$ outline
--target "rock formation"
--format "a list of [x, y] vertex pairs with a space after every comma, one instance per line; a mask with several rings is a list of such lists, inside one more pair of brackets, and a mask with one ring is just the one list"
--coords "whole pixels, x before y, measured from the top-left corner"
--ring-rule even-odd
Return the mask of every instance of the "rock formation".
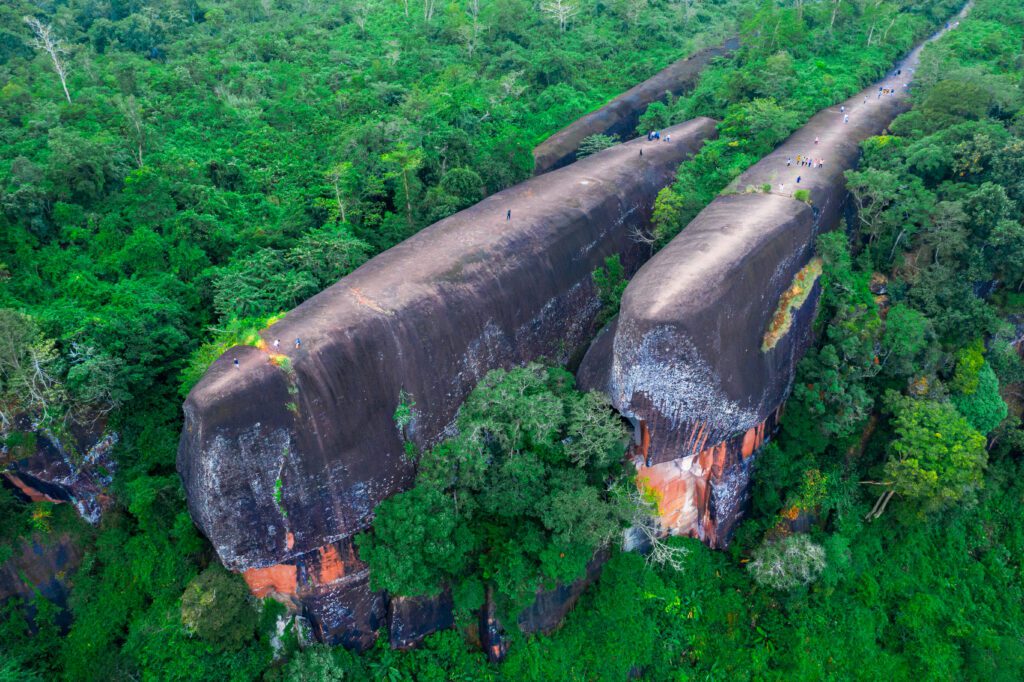
[[[626, 289], [617, 321], [594, 342], [581, 366], [578, 378], [581, 388], [606, 390], [616, 408], [636, 425], [635, 459], [639, 484], [655, 492], [664, 531], [697, 536], [715, 548], [725, 545], [746, 504], [750, 478], [750, 458], [772, 431], [791, 386], [797, 364], [810, 342], [818, 292], [816, 272], [812, 259], [816, 235], [837, 226], [848, 202], [843, 173], [858, 163], [860, 141], [880, 133], [908, 106], [908, 86], [918, 62], [920, 46], [878, 83], [837, 106], [821, 111], [773, 152], [742, 174], [724, 195], [712, 202], [669, 244], [641, 268]], [[802, 167], [797, 158], [810, 157], [814, 165]]]
[[45, 429], [36, 427], [28, 416], [22, 415], [15, 420], [13, 434], [18, 435], [18, 445], [0, 445], [0, 473], [13, 488], [24, 498], [31, 501], [67, 502], [73, 504], [84, 519], [93, 524], [99, 523], [102, 510], [111, 501], [105, 492], [112, 481], [117, 466], [111, 454], [118, 439], [117, 433], [105, 431], [103, 420], [82, 424], [70, 423], [66, 434], [60, 437]]
[[[671, 181], [679, 164], [716, 133], [713, 120], [699, 119], [670, 128], [672, 142], [632, 141], [501, 192], [430, 227], [370, 261], [263, 332], [260, 347], [234, 347], [217, 360], [188, 396], [177, 461], [192, 516], [228, 569], [243, 572], [254, 593], [288, 595], [301, 604], [321, 640], [363, 648], [373, 642], [377, 629], [389, 622], [400, 646], [451, 622], [444, 609], [392, 602], [369, 589], [368, 571], [355, 555], [351, 537], [369, 526], [376, 503], [410, 486], [415, 471], [402, 450], [406, 441], [426, 449], [448, 434], [460, 404], [487, 370], [521, 364], [542, 356], [564, 363], [586, 348], [600, 306], [591, 273], [609, 255], [618, 254], [629, 274], [650, 254], [632, 235], [647, 224], [657, 192]], [[399, 429], [393, 416], [400, 403], [411, 409], [412, 421]]]
[[44, 542], [38, 537], [22, 539], [16, 549], [15, 554], [0, 566], [0, 605], [5, 604], [9, 598], [20, 598], [22, 607], [26, 609], [28, 618], [33, 618], [35, 613], [31, 603], [37, 591], [44, 598], [57, 605], [56, 624], [65, 631], [71, 624], [71, 614], [67, 607], [70, 590], [70, 577], [78, 567], [83, 556], [82, 547], [67, 533], [50, 538], [49, 542]]
[[545, 140], [532, 151], [535, 161], [534, 176], [568, 165], [576, 160], [576, 153], [582, 141], [589, 136], [600, 134], [632, 137], [641, 116], [651, 103], [665, 99], [667, 93], [677, 95], [693, 87], [705, 66], [714, 58], [728, 55], [739, 47], [738, 39], [731, 39], [719, 46], [704, 49], [688, 57], [675, 62], [650, 78], [620, 95], [598, 109], [582, 117]]

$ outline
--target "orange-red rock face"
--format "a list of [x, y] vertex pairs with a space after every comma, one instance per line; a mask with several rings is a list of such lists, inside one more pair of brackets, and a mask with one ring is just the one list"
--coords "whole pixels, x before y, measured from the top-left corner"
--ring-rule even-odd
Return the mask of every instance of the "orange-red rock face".
[[769, 421], [761, 422], [747, 430], [739, 438], [708, 445], [698, 435], [693, 438], [690, 454], [669, 461], [648, 465], [649, 431], [645, 422], [641, 423], [642, 436], [641, 445], [635, 449], [631, 459], [637, 470], [637, 485], [640, 490], [653, 496], [657, 503], [657, 511], [661, 530], [668, 534], [696, 537], [714, 547], [721, 546], [727, 538], [719, 527], [722, 517], [735, 515], [740, 509], [728, 510], [722, 508], [730, 502], [722, 496], [715, 497], [716, 485], [721, 486], [728, 472], [747, 472], [747, 461], [764, 443], [766, 434], [776, 419], [774, 413]]

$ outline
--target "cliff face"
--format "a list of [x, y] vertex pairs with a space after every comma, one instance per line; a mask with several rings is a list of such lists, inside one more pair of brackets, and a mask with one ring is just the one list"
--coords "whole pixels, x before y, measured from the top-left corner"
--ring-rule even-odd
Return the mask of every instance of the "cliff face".
[[738, 40], [732, 38], [719, 46], [707, 48], [672, 64], [650, 78], [615, 98], [600, 108], [582, 117], [545, 140], [532, 151], [535, 161], [534, 176], [574, 163], [581, 142], [587, 137], [598, 134], [632, 137], [641, 116], [651, 103], [665, 99], [667, 92], [677, 95], [693, 87], [705, 66], [715, 57], [726, 56], [738, 48]]
[[[255, 592], [291, 594], [301, 602], [322, 639], [366, 647], [388, 618], [387, 597], [369, 591], [367, 571], [353, 552], [351, 536], [369, 526], [375, 504], [410, 485], [415, 471], [402, 451], [405, 440], [423, 449], [440, 441], [450, 429], [460, 404], [487, 370], [517, 365], [541, 356], [564, 362], [590, 339], [600, 304], [590, 274], [608, 256], [617, 253], [632, 274], [648, 254], [630, 237], [633, 229], [647, 225], [656, 193], [673, 179], [677, 165], [716, 133], [713, 120], [699, 119], [671, 128], [672, 142], [632, 141], [504, 191], [430, 227], [371, 261], [292, 311], [282, 321], [262, 332], [262, 347], [236, 347], [217, 360], [187, 398], [177, 462], [193, 517], [227, 567], [244, 573]], [[400, 430], [392, 417], [400, 403], [411, 407], [413, 421]]]
[[[657, 498], [664, 531], [695, 536], [716, 547], [725, 545], [746, 504], [750, 479], [749, 459], [771, 433], [790, 388], [797, 364], [809, 344], [819, 290], [812, 260], [815, 236], [838, 225], [848, 202], [843, 173], [857, 165], [860, 141], [880, 133], [909, 105], [907, 87], [918, 60], [919, 48], [894, 68], [887, 78], [840, 105], [822, 111], [772, 153], [741, 175], [725, 194], [708, 205], [681, 234], [642, 267], [626, 289], [616, 324], [595, 341], [584, 360], [578, 378], [582, 388], [606, 390], [617, 409], [638, 427], [634, 452], [639, 484], [652, 490]], [[798, 156], [825, 161], [822, 167], [800, 166]], [[810, 204], [794, 199], [796, 190], [807, 190]]]
[[34, 617], [34, 610], [29, 604], [37, 591], [45, 598], [60, 607], [56, 619], [57, 625], [66, 630], [71, 624], [71, 615], [67, 608], [71, 576], [80, 564], [83, 554], [82, 548], [66, 533], [44, 542], [38, 537], [22, 540], [15, 554], [0, 566], [0, 606], [11, 598], [20, 598], [30, 617]]
[[84, 519], [94, 524], [99, 522], [102, 511], [110, 500], [105, 491], [111, 483], [117, 466], [111, 453], [118, 440], [118, 433], [105, 431], [102, 420], [83, 425], [72, 422], [63, 440], [50, 432], [36, 427], [28, 416], [24, 415], [15, 420], [15, 430], [21, 437], [22, 445], [0, 447], [0, 472], [11, 486], [24, 498], [33, 501], [65, 502], [73, 504]]

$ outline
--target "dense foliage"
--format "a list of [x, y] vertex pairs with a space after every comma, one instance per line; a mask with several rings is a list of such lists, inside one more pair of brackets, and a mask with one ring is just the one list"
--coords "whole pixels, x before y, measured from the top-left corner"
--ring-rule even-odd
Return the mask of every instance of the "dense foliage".
[[696, 214], [745, 169], [757, 161], [817, 111], [849, 97], [880, 76], [903, 54], [962, 3], [957, 0], [939, 0], [921, 3], [908, 0], [884, 0], [869, 3], [833, 1], [816, 3], [785, 3], [763, 2], [741, 23], [742, 49], [732, 60], [714, 65], [705, 72], [694, 92], [666, 105], [653, 105], [661, 124], [677, 123], [701, 115], [719, 119], [719, 138], [705, 145], [694, 158], [681, 166], [675, 185], [661, 191], [656, 209], [653, 236], [660, 246], [677, 234]]
[[458, 434], [419, 456], [416, 486], [379, 504], [371, 532], [356, 538], [361, 558], [370, 565], [372, 586], [402, 596], [435, 596], [450, 587], [458, 613], [467, 623], [483, 604], [486, 591], [494, 594], [499, 611], [509, 623], [532, 602], [537, 590], [581, 579], [595, 553], [620, 536], [631, 516], [622, 464], [627, 432], [600, 394], [575, 392], [573, 376], [565, 371], [533, 364], [512, 371], [494, 370], [487, 374], [463, 404], [457, 422]]
[[[120, 431], [115, 506], [93, 532], [62, 508], [21, 504], [0, 488], [0, 559], [18, 550], [21, 539], [71, 533], [88, 551], [72, 590], [73, 627], [61, 637], [53, 604], [37, 597], [34, 633], [15, 603], [0, 611], [0, 679], [586, 679], [1021, 679], [1024, 675], [1024, 479], [1019, 394], [1024, 377], [1008, 316], [1021, 314], [1024, 279], [1024, 130], [1020, 90], [1024, 11], [1015, 0], [977, 0], [971, 19], [924, 54], [913, 110], [864, 146], [864, 165], [847, 177], [860, 211], [855, 226], [819, 240], [823, 268], [818, 343], [801, 363], [780, 434], [758, 457], [753, 511], [727, 553], [677, 538], [679, 571], [615, 549], [600, 578], [554, 635], [516, 639], [504, 664], [492, 666], [455, 631], [434, 634], [419, 651], [393, 652], [383, 640], [365, 655], [280, 640], [274, 603], [255, 608], [236, 578], [219, 569], [188, 517], [172, 464], [178, 429], [177, 395], [226, 344], [245, 341], [271, 315], [429, 222], [525, 176], [531, 143], [690, 48], [686, 35], [716, 27], [738, 3], [701, 5], [682, 28], [674, 13], [691, 11], [689, 3], [586, 2], [567, 26], [518, 0], [474, 7], [359, 3], [338, 7], [293, 1], [23, 3], [0, 7], [0, 145], [0, 281], [0, 413], [105, 414]], [[535, 588], [574, 577], [625, 518], [613, 494], [621, 426], [594, 398], [576, 393], [564, 372], [533, 367], [490, 376], [462, 410], [459, 437], [421, 454], [418, 486], [384, 503], [361, 548], [382, 585], [399, 593], [430, 594], [449, 584], [463, 610], [479, 603], [489, 586], [513, 614]], [[680, 169], [678, 183], [658, 198], [655, 237], [665, 242], [734, 177], [814, 112], [859, 88], [950, 12], [955, 1], [829, 2], [764, 3], [745, 15], [745, 50], [708, 71], [694, 94], [650, 109], [640, 126], [652, 129], [699, 113], [722, 117], [721, 138]], [[27, 12], [44, 17], [71, 47], [67, 99], [49, 58], [28, 46]], [[622, 285], [611, 261], [595, 274], [610, 312]], [[29, 447], [9, 435], [8, 453]]]
[[[628, 0], [584, 3], [564, 27], [547, 7], [518, 0], [415, 4], [377, 0], [324, 4], [305, 0], [13, 0], [0, 4], [0, 416], [0, 466], [32, 451], [31, 437], [10, 429], [15, 417], [25, 414], [59, 437], [77, 420], [119, 431], [113, 509], [104, 516], [97, 539], [80, 523], [71, 534], [88, 555], [72, 582], [73, 626], [66, 639], [2, 637], [0, 676], [63, 675], [70, 679], [255, 677], [272, 662], [267, 622], [237, 651], [235, 636], [202, 637], [207, 620], [245, 612], [248, 602], [197, 608], [213, 595], [233, 594], [210, 584], [212, 552], [190, 523], [174, 467], [181, 398], [220, 351], [247, 342], [276, 315], [415, 231], [529, 175], [531, 147], [548, 135], [669, 63], [734, 31], [732, 15], [746, 0], [725, 0], [704, 6]], [[25, 506], [0, 489], [0, 558], [8, 558], [35, 532], [41, 542], [56, 542], [60, 515], [44, 503]], [[11, 627], [24, 635], [25, 620], [12, 611]]]

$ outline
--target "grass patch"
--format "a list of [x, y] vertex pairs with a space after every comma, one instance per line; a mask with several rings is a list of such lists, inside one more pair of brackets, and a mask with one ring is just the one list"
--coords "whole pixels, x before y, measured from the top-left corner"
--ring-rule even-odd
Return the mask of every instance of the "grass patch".
[[283, 319], [285, 312], [266, 317], [231, 318], [222, 328], [211, 328], [213, 338], [202, 345], [192, 353], [186, 366], [180, 374], [179, 395], [185, 397], [216, 359], [232, 347], [241, 346], [261, 347], [262, 341], [259, 335], [259, 331]]

